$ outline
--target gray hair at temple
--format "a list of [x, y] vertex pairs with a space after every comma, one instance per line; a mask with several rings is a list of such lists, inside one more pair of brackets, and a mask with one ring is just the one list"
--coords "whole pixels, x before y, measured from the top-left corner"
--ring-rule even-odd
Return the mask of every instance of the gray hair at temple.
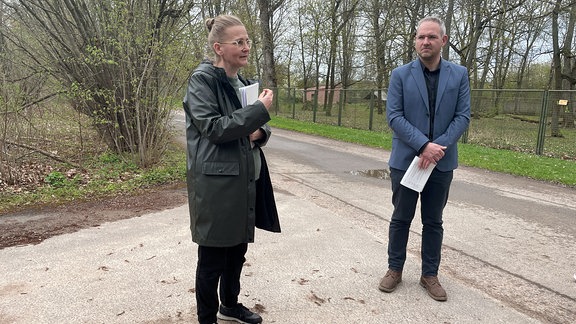
[[445, 34], [446, 36], [446, 27], [444, 21], [438, 17], [434, 16], [429, 16], [420, 20], [417, 25], [417, 30], [419, 29], [422, 23], [427, 22], [432, 22], [437, 23], [440, 27], [441, 34], [442, 38]]

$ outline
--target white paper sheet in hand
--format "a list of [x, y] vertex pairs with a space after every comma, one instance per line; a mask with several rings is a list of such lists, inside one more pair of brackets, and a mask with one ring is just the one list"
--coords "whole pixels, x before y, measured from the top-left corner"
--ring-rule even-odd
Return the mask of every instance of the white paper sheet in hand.
[[252, 104], [258, 99], [259, 91], [259, 83], [255, 83], [253, 84], [239, 88], [241, 99], [242, 107], [246, 107], [248, 105]]
[[417, 155], [411, 163], [408, 169], [404, 175], [400, 183], [406, 187], [418, 192], [422, 191], [430, 175], [436, 164], [430, 164], [427, 169], [420, 169], [418, 166], [419, 157]]

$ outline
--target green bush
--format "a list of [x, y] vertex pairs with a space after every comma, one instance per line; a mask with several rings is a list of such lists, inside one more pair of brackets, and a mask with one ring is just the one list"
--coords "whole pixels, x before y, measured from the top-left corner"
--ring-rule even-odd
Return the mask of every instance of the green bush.
[[56, 171], [54, 171], [50, 173], [45, 177], [44, 182], [52, 187], [57, 188], [61, 188], [67, 185], [68, 180], [67, 179], [65, 175], [60, 172]]

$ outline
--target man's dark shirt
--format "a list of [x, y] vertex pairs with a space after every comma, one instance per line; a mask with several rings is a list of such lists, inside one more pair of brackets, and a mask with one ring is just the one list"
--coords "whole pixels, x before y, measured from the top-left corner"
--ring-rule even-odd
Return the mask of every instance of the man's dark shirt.
[[428, 137], [431, 142], [433, 139], [433, 133], [434, 129], [433, 129], [435, 113], [435, 105], [437, 94], [439, 74], [440, 72], [440, 64], [435, 71], [430, 71], [425, 66], [423, 70], [427, 88], [429, 101], [430, 115], [430, 128]]

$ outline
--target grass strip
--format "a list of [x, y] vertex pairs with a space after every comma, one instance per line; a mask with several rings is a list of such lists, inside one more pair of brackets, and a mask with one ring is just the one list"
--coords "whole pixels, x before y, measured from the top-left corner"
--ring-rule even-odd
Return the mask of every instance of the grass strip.
[[[515, 151], [503, 150], [468, 144], [459, 144], [459, 160], [461, 165], [478, 168], [545, 181], [572, 187], [576, 187], [576, 162], [572, 160], [565, 160]], [[391, 133], [354, 129], [302, 121], [281, 117], [275, 115], [269, 123], [270, 126], [333, 139], [387, 150], [391, 150], [392, 137]]]

